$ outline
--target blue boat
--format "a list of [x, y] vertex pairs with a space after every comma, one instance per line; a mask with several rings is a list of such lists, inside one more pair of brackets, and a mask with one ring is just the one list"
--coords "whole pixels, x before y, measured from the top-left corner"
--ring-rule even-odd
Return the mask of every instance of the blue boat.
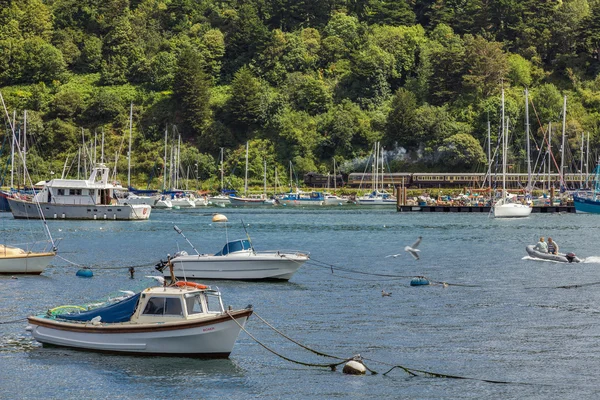
[[315, 191], [309, 192], [297, 191], [293, 192], [287, 193], [277, 199], [280, 204], [286, 206], [320, 206], [324, 204], [325, 198], [322, 192]]
[[594, 170], [595, 174], [594, 181], [593, 190], [583, 191], [578, 191], [575, 193], [573, 195], [574, 206], [577, 213], [591, 213], [600, 214], [600, 161]]

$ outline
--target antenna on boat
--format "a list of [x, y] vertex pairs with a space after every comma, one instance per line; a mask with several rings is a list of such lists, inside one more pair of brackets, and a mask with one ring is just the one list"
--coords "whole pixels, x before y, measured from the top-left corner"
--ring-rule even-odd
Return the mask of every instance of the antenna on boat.
[[192, 248], [197, 254], [197, 255], [201, 255], [200, 254], [194, 246], [187, 238], [183, 233], [182, 230], [175, 225], [173, 226], [174, 230], [179, 234], [183, 236], [184, 238]]
[[251, 239], [248, 232], [246, 228], [246, 226], [243, 220], [241, 220], [242, 224], [243, 227], [246, 234], [251, 247], [252, 251], [255, 252]]

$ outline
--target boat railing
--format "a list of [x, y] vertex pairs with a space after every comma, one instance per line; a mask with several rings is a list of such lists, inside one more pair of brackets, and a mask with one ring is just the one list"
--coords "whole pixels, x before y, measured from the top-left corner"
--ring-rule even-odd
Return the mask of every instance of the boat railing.
[[259, 250], [261, 251], [256, 251], [257, 254], [266, 255], [271, 254], [275, 254], [283, 256], [285, 255], [289, 255], [291, 254], [296, 256], [300, 256], [304, 255], [309, 257], [310, 253], [306, 251], [296, 250]]

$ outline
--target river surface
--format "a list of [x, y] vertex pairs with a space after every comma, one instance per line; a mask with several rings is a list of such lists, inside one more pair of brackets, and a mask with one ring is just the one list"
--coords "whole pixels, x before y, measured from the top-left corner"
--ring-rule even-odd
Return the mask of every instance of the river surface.
[[[354, 207], [321, 208], [208, 208], [152, 212], [150, 221], [48, 221], [49, 229], [59, 241], [59, 256], [41, 276], [0, 277], [0, 399], [34, 398], [87, 399], [292, 399], [405, 398], [418, 399], [547, 398], [565, 399], [598, 398], [600, 373], [600, 215], [534, 214], [527, 219], [496, 220], [484, 214], [398, 213], [390, 209], [369, 209]], [[245, 238], [242, 220], [257, 250], [285, 249], [310, 251], [312, 259], [287, 282], [255, 282], [209, 281], [221, 289], [225, 305], [242, 308], [251, 303], [257, 313], [287, 335], [308, 347], [343, 358], [359, 354], [369, 360], [364, 363], [378, 375], [353, 376], [337, 371], [294, 364], [267, 351], [242, 331], [228, 360], [120, 356], [41, 346], [28, 335], [25, 317], [64, 304], [84, 304], [119, 295], [119, 290], [140, 290], [152, 284], [153, 264], [178, 250], [194, 251], [172, 227], [175, 223], [202, 254], [219, 251], [227, 239]], [[266, 346], [293, 360], [317, 364], [337, 362], [306, 351], [271, 330], [256, 317], [251, 317], [246, 328]], [[524, 246], [535, 243], [540, 235], [553, 237], [563, 250], [588, 258], [578, 265], [527, 259]], [[0, 212], [0, 228], [7, 243], [21, 243], [41, 234], [40, 221], [15, 221], [10, 214]], [[383, 376], [394, 365], [473, 379], [460, 380], [423, 375], [411, 376], [399, 368]], [[403, 249], [422, 235], [421, 260], [415, 260]], [[421, 276], [450, 285], [409, 286], [412, 276]], [[228, 227], [210, 222], [212, 212], [224, 213], [229, 219]], [[94, 278], [79, 278], [75, 273], [82, 266], [92, 267]], [[136, 266], [135, 279], [130, 279], [127, 267]], [[393, 293], [382, 298], [382, 290]]]

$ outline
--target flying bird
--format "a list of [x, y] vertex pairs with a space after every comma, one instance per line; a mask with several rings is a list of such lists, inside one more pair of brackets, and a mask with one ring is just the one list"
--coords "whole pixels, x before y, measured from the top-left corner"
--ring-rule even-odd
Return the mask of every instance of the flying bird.
[[410, 246], [407, 246], [405, 247], [405, 251], [412, 255], [416, 260], [419, 260], [419, 254], [420, 250], [418, 249], [417, 248], [420, 243], [423, 237], [419, 236], [415, 243]]
[[389, 293], [382, 289], [382, 297], [392, 296], [390, 295], [393, 293], [389, 292]]

